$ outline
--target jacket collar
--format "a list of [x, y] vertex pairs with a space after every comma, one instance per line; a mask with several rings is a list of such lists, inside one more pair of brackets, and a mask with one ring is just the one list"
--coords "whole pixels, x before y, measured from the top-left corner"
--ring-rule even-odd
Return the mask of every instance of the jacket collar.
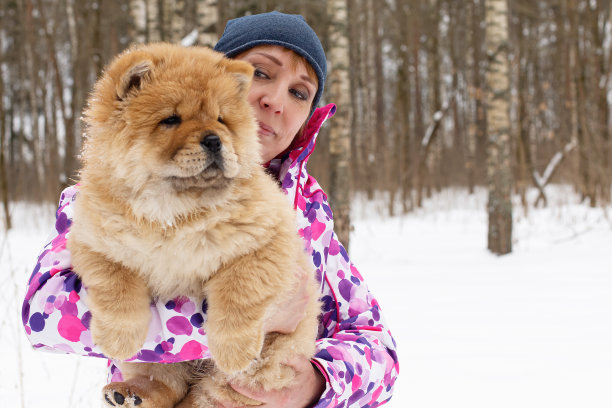
[[283, 158], [277, 168], [279, 172], [274, 174], [280, 182], [281, 187], [285, 192], [293, 204], [294, 209], [298, 208], [300, 199], [304, 200], [305, 190], [305, 184], [309, 177], [305, 170], [305, 165], [309, 157], [313, 151], [316, 143], [316, 139], [323, 124], [327, 119], [334, 115], [337, 107], [333, 104], [328, 104], [327, 106], [316, 109], [306, 126], [300, 138], [295, 141], [294, 146]]
[[[314, 150], [316, 143], [316, 139], [323, 124], [326, 120], [334, 115], [336, 108], [336, 104], [329, 104], [323, 107], [318, 108], [313, 112], [300, 137], [294, 141], [288, 150], [282, 154], [282, 157], [278, 157], [264, 164], [270, 174], [282, 182], [284, 188], [286, 188], [284, 181], [287, 181], [287, 173], [293, 173], [291, 178], [295, 178], [297, 172], [295, 170], [299, 167], [303, 167]], [[294, 171], [289, 172], [290, 168]]]
[[330, 104], [316, 109], [307, 124], [301, 136], [293, 143], [293, 147], [289, 154], [289, 158], [292, 163], [297, 163], [306, 162], [308, 158], [314, 150], [316, 144], [316, 140], [320, 130], [324, 122], [335, 114], [336, 108], [336, 104]]

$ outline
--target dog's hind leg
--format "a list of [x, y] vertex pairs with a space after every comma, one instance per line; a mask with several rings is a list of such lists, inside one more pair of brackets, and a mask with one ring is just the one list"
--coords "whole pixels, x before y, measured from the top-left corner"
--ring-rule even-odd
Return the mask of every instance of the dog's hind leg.
[[103, 398], [106, 406], [119, 406], [127, 408], [172, 408], [185, 397], [188, 389], [188, 381], [191, 373], [188, 363], [165, 364], [143, 363], [122, 363], [121, 367], [125, 381], [110, 383], [103, 388]]

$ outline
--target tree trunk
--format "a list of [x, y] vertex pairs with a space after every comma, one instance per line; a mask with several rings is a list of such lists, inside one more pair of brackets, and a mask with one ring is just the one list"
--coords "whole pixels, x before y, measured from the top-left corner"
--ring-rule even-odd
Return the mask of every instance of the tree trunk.
[[579, 25], [579, 11], [575, 0], [569, 0], [569, 9], [572, 37], [574, 40], [572, 45], [573, 53], [573, 59], [572, 64], [573, 72], [573, 76], [576, 92], [576, 114], [577, 134], [579, 158], [579, 175], [580, 173], [579, 187], [583, 200], [589, 200], [590, 206], [595, 206], [596, 200], [595, 192], [593, 186], [593, 178], [591, 160], [590, 156], [593, 150], [590, 141], [591, 141], [589, 124], [586, 105], [587, 101], [586, 88], [586, 69], [584, 65], [588, 63], [581, 57], [581, 39]]
[[77, 20], [74, 9], [74, 0], [66, 0], [66, 11], [69, 29], [70, 41], [70, 62], [72, 70], [73, 83], [72, 85], [70, 103], [70, 115], [66, 114], [64, 118], [66, 143], [65, 141], [64, 170], [64, 184], [69, 184], [69, 182], [76, 174], [78, 167], [77, 153], [78, 149], [77, 126], [75, 119], [81, 113], [77, 111], [80, 105], [78, 103], [81, 85], [80, 78], [80, 73], [83, 68], [79, 65], [79, 52], [80, 42], [77, 35], [76, 24]]
[[217, 0], [200, 0], [197, 4], [197, 14], [199, 35], [198, 38], [198, 45], [213, 47], [218, 40], [217, 27], [219, 16]]
[[[427, 20], [429, 23], [428, 44], [427, 49], [428, 53], [427, 66], [429, 85], [429, 102], [430, 114], [434, 121], [442, 110], [441, 68], [440, 49], [440, 25], [441, 1], [437, 0], [429, 0], [427, 8], [428, 12]], [[440, 174], [438, 166], [441, 161], [441, 152], [442, 148], [439, 135], [443, 130], [442, 123], [439, 123], [428, 144], [420, 161], [419, 171], [422, 182], [426, 192], [426, 197], [431, 197], [433, 189], [440, 190]]]
[[129, 0], [129, 6], [130, 14], [132, 18], [133, 26], [132, 30], [130, 30], [130, 36], [133, 41], [139, 43], [143, 43], [148, 40], [147, 33], [147, 7], [146, 0]]
[[162, 40], [162, 12], [160, 8], [159, 0], [146, 0], [147, 42], [154, 42]]
[[612, 179], [610, 176], [608, 167], [608, 149], [610, 140], [608, 95], [609, 89], [609, 77], [608, 68], [606, 62], [606, 32], [611, 24], [607, 19], [609, 15], [605, 7], [610, 7], [607, 0], [607, 6], [603, 5], [601, 0], [596, 3], [592, 13], [592, 20], [590, 23], [592, 31], [594, 52], [592, 61], [594, 66], [595, 74], [593, 80], [593, 88], [597, 102], [596, 129], [594, 146], [600, 146], [592, 152], [596, 159], [596, 182], [599, 193], [599, 200], [606, 203], [610, 201], [610, 183]]
[[508, 9], [507, 0], [486, 0], [486, 40], [489, 63], [486, 76], [487, 88], [487, 129], [489, 142], [488, 151], [488, 184], [489, 188], [488, 211], [489, 217], [488, 240], [488, 249], [495, 254], [502, 255], [512, 252], [512, 213], [511, 192], [512, 184], [509, 106], [510, 94], [509, 87], [508, 44], [509, 39], [508, 24]]
[[166, 11], [170, 14], [166, 14], [166, 18], [169, 22], [169, 28], [168, 32], [171, 33], [169, 40], [174, 43], [178, 43], [182, 39], [185, 34], [185, 25], [186, 23], [184, 15], [185, 5], [185, 0], [165, 0], [165, 4], [167, 5]]
[[402, 193], [402, 209], [405, 214], [412, 209], [412, 189], [411, 180], [408, 163], [410, 159], [410, 115], [411, 106], [410, 99], [411, 92], [410, 75], [410, 58], [408, 46], [410, 43], [409, 18], [408, 5], [405, 0], [397, 3], [397, 9], [395, 15], [397, 19], [397, 24], [399, 28], [399, 44], [397, 47], [399, 54], [397, 108], [396, 106], [397, 124], [394, 151], [395, 168], [399, 176], [399, 187]]
[[351, 197], [350, 176], [350, 140], [351, 106], [349, 98], [350, 93], [348, 40], [347, 31], [347, 0], [329, 0], [328, 5], [328, 14], [330, 19], [328, 59], [329, 59], [328, 80], [329, 99], [335, 101], [338, 105], [338, 110], [330, 128], [330, 158], [331, 176], [329, 192], [330, 200], [333, 206], [335, 223], [335, 233], [348, 250], [350, 231], [350, 201]]
[[363, 61], [361, 49], [362, 39], [363, 0], [352, 1], [354, 2], [349, 1], [347, 10], [349, 21], [348, 27], [349, 33], [349, 50], [350, 66], [354, 69], [350, 69], [351, 107], [353, 113], [351, 123], [351, 134], [352, 138], [351, 149], [351, 161], [353, 166], [352, 180], [362, 184], [367, 178], [367, 161], [364, 142], [366, 134], [362, 110], [364, 105], [363, 65]]
[[[603, 183], [602, 200], [607, 203], [612, 202], [612, 138], [609, 121], [610, 112], [609, 109], [606, 113], [608, 123], [606, 124], [604, 136], [602, 153], [603, 155]], [[612, 53], [608, 52], [608, 63], [604, 73], [606, 79], [605, 86], [601, 89], [602, 93], [602, 98], [605, 98], [605, 92], [609, 91], [610, 75], [610, 70], [612, 70]], [[612, 25], [612, 6], [608, 3], [609, 10], [607, 17], [607, 26], [609, 30]]]
[[472, 50], [473, 54], [472, 83], [472, 96], [474, 100], [473, 122], [470, 127], [470, 138], [473, 144], [471, 150], [473, 159], [468, 163], [469, 173], [468, 175], [470, 192], [474, 192], [474, 186], [485, 181], [486, 146], [487, 146], [486, 132], [487, 128], [486, 117], [485, 92], [483, 88], [482, 78], [484, 73], [481, 67], [484, 59], [482, 50], [484, 33], [481, 24], [483, 16], [483, 0], [478, 0], [474, 2], [472, 9]]
[[56, 200], [60, 190], [60, 176], [59, 149], [56, 119], [56, 114], [59, 109], [65, 127], [68, 126], [67, 116], [63, 96], [63, 92], [64, 88], [60, 70], [56, 56], [56, 50], [54, 34], [52, 34], [55, 30], [49, 29], [43, 2], [40, 0], [36, 0], [37, 9], [38, 8], [45, 37], [48, 55], [48, 59], [51, 65], [53, 77], [53, 86], [50, 118], [53, 124], [53, 132], [45, 132], [45, 143], [48, 157], [46, 173], [47, 197], [52, 200]]
[[[420, 26], [420, 0], [413, 0], [411, 2], [414, 15], [412, 22], [412, 37], [413, 41], [412, 56], [413, 69], [412, 69], [415, 87], [414, 92], [414, 128], [416, 148], [420, 150], [420, 142], [424, 134], [424, 130], [423, 97], [421, 87], [420, 62], [420, 38], [422, 34]], [[420, 193], [422, 186], [422, 181], [418, 175], [418, 170], [412, 172], [414, 179], [414, 184], [417, 195], [416, 207], [422, 207], [422, 198]], [[420, 155], [416, 155], [412, 158], [417, 160], [416, 166], [420, 166], [418, 162]]]
[[35, 56], [34, 48], [36, 43], [35, 30], [33, 11], [33, 5], [31, 0], [21, 0], [24, 22], [24, 26], [26, 33], [24, 47], [28, 77], [28, 94], [30, 111], [29, 116], [31, 124], [31, 134], [29, 140], [24, 134], [33, 154], [32, 163], [35, 170], [34, 177], [34, 181], [31, 185], [30, 192], [32, 188], [37, 195], [41, 190], [41, 184], [44, 177], [44, 165], [40, 147], [39, 108], [39, 98], [37, 97], [39, 60]]
[[384, 100], [383, 58], [382, 53], [381, 21], [381, 9], [383, 3], [372, 1], [372, 14], [371, 35], [373, 46], [373, 62], [375, 95], [373, 108], [375, 112], [374, 123], [374, 128], [375, 132], [371, 140], [375, 144], [370, 146], [375, 155], [376, 168], [375, 181], [375, 189], [384, 191], [389, 179], [389, 163], [386, 154], [386, 150], [387, 138], [384, 115], [385, 111]]
[[448, 182], [465, 184], [465, 165], [468, 155], [466, 146], [464, 125], [465, 119], [460, 99], [462, 97], [464, 77], [466, 68], [461, 53], [461, 46], [465, 40], [465, 35], [466, 31], [464, 22], [467, 14], [460, 3], [449, 1], [448, 3], [450, 22], [452, 28], [450, 42], [450, 52], [452, 76], [452, 84], [451, 91], [455, 96], [452, 109], [453, 123], [453, 146], [448, 150], [452, 149], [450, 153], [451, 160], [440, 160], [441, 171], [445, 170], [447, 174], [448, 180], [446, 186], [450, 186]]
[[[6, 231], [10, 230], [12, 226], [10, 213], [9, 202], [8, 179], [7, 173], [8, 169], [5, 163], [6, 151], [5, 152], [6, 140], [6, 118], [4, 104], [4, 79], [2, 74], [0, 72], [0, 192], [3, 205], [4, 223]], [[0, 35], [0, 62], [4, 61], [4, 56], [2, 53], [4, 49], [3, 39]]]
[[375, 140], [376, 131], [375, 102], [375, 82], [373, 79], [375, 76], [375, 42], [372, 36], [374, 29], [375, 22], [373, 16], [373, 8], [377, 6], [375, 0], [365, 0], [363, 3], [364, 21], [362, 29], [363, 30], [362, 77], [361, 82], [363, 89], [363, 102], [361, 114], [363, 115], [364, 132], [363, 137], [363, 150], [366, 160], [366, 186], [368, 199], [373, 199], [378, 179], [377, 175], [379, 163], [376, 156], [376, 150], [370, 141]]

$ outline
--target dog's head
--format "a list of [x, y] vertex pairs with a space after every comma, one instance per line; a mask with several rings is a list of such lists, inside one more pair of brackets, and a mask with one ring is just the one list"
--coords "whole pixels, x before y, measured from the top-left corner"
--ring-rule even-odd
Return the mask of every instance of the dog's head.
[[253, 67], [245, 62], [227, 59], [221, 54], [206, 48], [192, 47], [188, 48], [166, 44], [152, 44], [133, 48], [120, 55], [110, 64], [94, 87], [84, 117], [87, 128], [87, 139], [84, 146], [82, 178], [84, 183], [95, 178], [100, 182], [115, 184], [112, 192], [123, 191], [136, 215], [168, 222], [175, 216], [193, 211], [194, 206], [217, 206], [234, 181], [249, 177], [255, 166], [260, 166], [259, 146], [256, 123], [247, 96], [253, 74]]

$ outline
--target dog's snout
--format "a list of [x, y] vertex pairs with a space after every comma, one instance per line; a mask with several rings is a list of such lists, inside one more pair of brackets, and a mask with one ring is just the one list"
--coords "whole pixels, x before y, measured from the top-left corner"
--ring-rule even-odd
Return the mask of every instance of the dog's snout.
[[220, 137], [214, 134], [209, 134], [204, 137], [201, 142], [201, 145], [206, 149], [212, 153], [218, 153], [221, 149], [221, 142]]

